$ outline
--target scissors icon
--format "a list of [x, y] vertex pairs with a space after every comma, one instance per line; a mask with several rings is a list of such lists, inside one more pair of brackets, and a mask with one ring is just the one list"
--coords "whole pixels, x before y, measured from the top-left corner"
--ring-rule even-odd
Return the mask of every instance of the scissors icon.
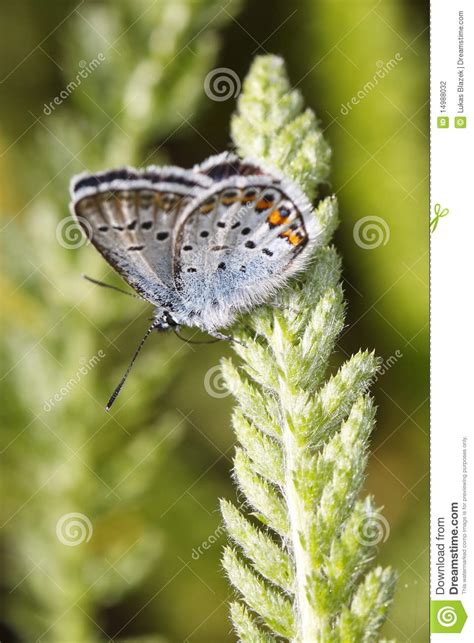
[[436, 203], [434, 207], [434, 212], [435, 216], [431, 219], [430, 224], [431, 233], [432, 232], [434, 232], [437, 227], [439, 220], [449, 214], [449, 209], [445, 208], [442, 209], [440, 204]]

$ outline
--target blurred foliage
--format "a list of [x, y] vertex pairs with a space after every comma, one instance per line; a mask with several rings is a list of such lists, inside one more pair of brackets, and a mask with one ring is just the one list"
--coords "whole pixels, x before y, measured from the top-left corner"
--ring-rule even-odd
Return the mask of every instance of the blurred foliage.
[[[180, 436], [185, 422], [180, 412], [166, 408], [165, 397], [185, 362], [186, 346], [175, 341], [163, 341], [157, 358], [149, 354], [139, 363], [127, 393], [127, 403], [109, 418], [104, 412], [104, 404], [134, 343], [127, 330], [143, 307], [132, 301], [117, 323], [123, 302], [85, 283], [78, 284], [81, 266], [104, 271], [103, 262], [90, 251], [74, 252], [85, 243], [67, 215], [67, 177], [75, 171], [150, 158], [163, 158], [158, 149], [146, 149], [156, 136], [170, 132], [195, 107], [202, 92], [203, 75], [213, 62], [218, 38], [208, 24], [220, 7], [211, 1], [199, 4], [185, 1], [164, 6], [126, 1], [117, 6], [83, 6], [59, 35], [64, 84], [97, 59], [101, 63], [76, 86], [59, 106], [50, 101], [43, 111], [42, 126], [25, 143], [17, 167], [30, 177], [29, 189], [40, 192], [26, 206], [21, 222], [14, 219], [5, 231], [7, 269], [4, 283], [10, 300], [5, 310], [4, 362], [8, 373], [3, 444], [8, 454], [5, 472], [8, 495], [3, 514], [9, 560], [7, 581], [13, 589], [7, 603], [7, 620], [26, 641], [42, 636], [52, 642], [101, 640], [102, 612], [113, 607], [145, 579], [164, 550], [156, 512], [157, 489], [161, 484], [159, 465]], [[188, 96], [181, 115], [177, 107], [183, 93]], [[128, 28], [139, 14], [137, 29]], [[42, 159], [31, 169], [31, 158]], [[175, 63], [183, 48], [187, 53]], [[194, 50], [187, 46], [194, 36]], [[164, 408], [157, 418], [156, 408]]]
[[[110, 281], [115, 278], [90, 246], [74, 249], [56, 238], [57, 224], [67, 219], [67, 186], [72, 173], [114, 165], [170, 162], [187, 166], [229, 145], [229, 123], [235, 101], [211, 101], [203, 90], [204, 78], [212, 67], [229, 67], [243, 78], [255, 53], [275, 52], [288, 60], [290, 74], [318, 114], [333, 151], [332, 189], [340, 200], [341, 224], [336, 241], [344, 260], [349, 323], [339, 347], [345, 355], [370, 346], [386, 361], [398, 349], [403, 354], [375, 384], [379, 411], [367, 486], [384, 505], [392, 532], [379, 557], [402, 571], [386, 637], [426, 641], [428, 500], [427, 361], [428, 125], [427, 7], [422, 3], [369, 0], [299, 0], [291, 6], [281, 0], [271, 4], [196, 0], [46, 1], [2, 4], [0, 75], [1, 212], [4, 241], [2, 292], [3, 429], [2, 433], [3, 485], [7, 499], [2, 509], [5, 618], [0, 633], [2, 641], [34, 640], [50, 627], [44, 641], [119, 639], [158, 634], [168, 641], [233, 641], [227, 614], [228, 589], [219, 563], [222, 534], [216, 496], [232, 496], [229, 473], [233, 439], [229, 426], [230, 399], [206, 395], [205, 374], [228, 349], [225, 345], [192, 347], [167, 334], [150, 340], [111, 416], [102, 409], [147, 324], [142, 304], [79, 280], [81, 272]], [[379, 215], [389, 224], [390, 241], [372, 250], [364, 250], [353, 241], [355, 221], [366, 215]], [[89, 516], [94, 531], [90, 540], [74, 548], [63, 545], [56, 536], [57, 520], [71, 511]], [[374, 74], [378, 61], [389, 61], [399, 51], [404, 59], [345, 117], [339, 110]], [[100, 51], [106, 59], [50, 116], [42, 111]], [[101, 349], [106, 354], [48, 413], [42, 406]]]

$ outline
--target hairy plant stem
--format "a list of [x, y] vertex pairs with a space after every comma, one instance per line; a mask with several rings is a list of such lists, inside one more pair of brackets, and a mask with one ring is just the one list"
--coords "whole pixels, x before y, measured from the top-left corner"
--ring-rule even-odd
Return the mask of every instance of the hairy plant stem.
[[[295, 604], [297, 617], [296, 626], [296, 641], [318, 641], [318, 634], [321, 630], [321, 619], [317, 613], [317, 606], [311, 602], [309, 593], [307, 572], [312, 569], [312, 562], [308, 550], [304, 545], [308, 536], [306, 532], [309, 522], [302, 499], [297, 488], [296, 477], [297, 473], [296, 466], [307, 447], [300, 444], [290, 418], [287, 413], [282, 426], [282, 437], [285, 454], [285, 497], [288, 510], [289, 523], [295, 569]], [[285, 408], [291, 408], [291, 401], [285, 393]], [[280, 388], [282, 396], [285, 388]]]

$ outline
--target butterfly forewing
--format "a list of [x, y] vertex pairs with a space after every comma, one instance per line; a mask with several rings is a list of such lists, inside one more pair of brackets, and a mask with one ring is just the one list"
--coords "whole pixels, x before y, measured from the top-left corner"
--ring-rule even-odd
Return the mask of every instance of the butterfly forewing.
[[140, 172], [129, 168], [92, 175], [82, 175], [73, 180], [71, 188], [73, 212], [90, 240], [106, 259], [124, 278], [134, 288], [153, 303], [162, 303], [164, 293], [173, 287], [171, 271], [171, 251], [174, 225], [179, 214], [196, 198], [197, 194], [211, 183], [211, 179], [193, 172], [171, 167], [158, 169], [153, 167]]

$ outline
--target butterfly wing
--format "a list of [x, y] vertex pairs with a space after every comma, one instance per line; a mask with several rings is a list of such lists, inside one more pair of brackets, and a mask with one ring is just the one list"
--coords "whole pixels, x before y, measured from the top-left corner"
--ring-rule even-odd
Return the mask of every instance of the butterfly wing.
[[152, 303], [162, 304], [167, 291], [173, 288], [171, 264], [173, 228], [180, 213], [195, 199], [197, 194], [211, 184], [211, 179], [203, 175], [173, 167], [150, 167], [140, 171], [129, 167], [95, 174], [84, 174], [73, 178], [71, 185], [71, 211], [92, 243], [116, 271], [136, 290]]
[[254, 161], [246, 159], [241, 159], [233, 153], [225, 152], [220, 154], [211, 156], [203, 162], [193, 168], [194, 171], [209, 177], [215, 182], [218, 182], [234, 176], [244, 176], [264, 174], [260, 166]]
[[305, 266], [316, 244], [320, 229], [309, 202], [299, 187], [288, 181], [263, 174], [247, 176], [233, 176], [217, 183], [197, 198], [182, 214], [177, 224], [173, 258], [173, 275], [176, 288], [186, 305], [195, 324], [209, 330], [229, 325], [238, 313], [266, 300], [292, 276]]

